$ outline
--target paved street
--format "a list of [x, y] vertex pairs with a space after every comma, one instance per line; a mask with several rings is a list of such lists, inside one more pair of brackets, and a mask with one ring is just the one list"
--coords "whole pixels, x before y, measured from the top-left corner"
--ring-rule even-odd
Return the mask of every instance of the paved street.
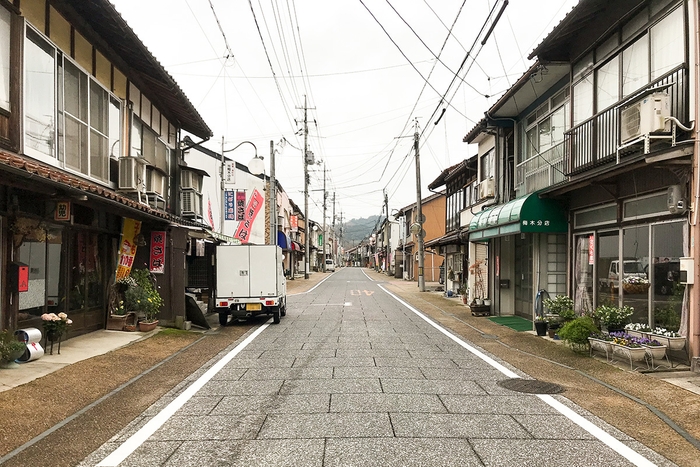
[[445, 465], [504, 466], [589, 466], [674, 465], [570, 402], [562, 395], [527, 394], [502, 387], [498, 383], [513, 378], [530, 379], [526, 374], [489, 356], [470, 342], [463, 341], [440, 328], [386, 290], [358, 268], [343, 268], [307, 293], [288, 297], [288, 312], [279, 325], [266, 324], [254, 329], [152, 406], [112, 440], [90, 455], [81, 465], [121, 465], [210, 466], [214, 465], [367, 466]]

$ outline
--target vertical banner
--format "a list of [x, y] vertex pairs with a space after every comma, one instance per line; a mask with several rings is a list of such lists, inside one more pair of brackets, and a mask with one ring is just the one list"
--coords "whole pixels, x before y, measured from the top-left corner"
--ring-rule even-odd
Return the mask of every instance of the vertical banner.
[[290, 218], [290, 230], [293, 232], [297, 232], [298, 230], [298, 216], [294, 215], [291, 215]]
[[245, 218], [245, 203], [246, 197], [244, 191], [237, 191], [236, 194], [236, 199], [235, 203], [236, 211], [236, 215], [235, 220], [239, 221], [243, 221]]
[[249, 243], [250, 231], [254, 221], [258, 213], [263, 205], [264, 199], [260, 193], [255, 189], [245, 210], [245, 216], [244, 220], [240, 222], [236, 232], [234, 238], [238, 239], [243, 243]]
[[[210, 198], [208, 198], [208, 222], [212, 229], [214, 228], [214, 222], [212, 209], [211, 202]], [[223, 227], [222, 225], [222, 229], [223, 231]]]
[[589, 265], [593, 265], [595, 260], [595, 243], [594, 236], [590, 234], [589, 238], [588, 247], [588, 263]]
[[151, 273], [164, 274], [165, 260], [165, 249], [166, 231], [153, 231], [151, 234], [150, 256], [149, 267]]
[[115, 281], [129, 276], [133, 263], [137, 248], [135, 240], [136, 236], [140, 233], [141, 227], [141, 222], [130, 218], [123, 218], [123, 227], [121, 236], [121, 240], [119, 252], [119, 260], [116, 272]]
[[225, 220], [236, 220], [236, 203], [235, 199], [236, 195], [236, 192], [228, 190], [225, 193], [225, 207], [224, 205], [225, 213]]

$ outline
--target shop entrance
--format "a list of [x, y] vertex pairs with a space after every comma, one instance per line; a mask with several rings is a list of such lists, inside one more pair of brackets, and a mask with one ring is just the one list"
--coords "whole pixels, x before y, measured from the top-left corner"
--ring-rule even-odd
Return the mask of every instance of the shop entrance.
[[533, 242], [532, 235], [521, 234], [514, 236], [515, 242], [515, 275], [514, 279], [515, 291], [515, 314], [530, 319], [532, 318], [533, 310], [533, 266], [534, 262], [533, 253]]

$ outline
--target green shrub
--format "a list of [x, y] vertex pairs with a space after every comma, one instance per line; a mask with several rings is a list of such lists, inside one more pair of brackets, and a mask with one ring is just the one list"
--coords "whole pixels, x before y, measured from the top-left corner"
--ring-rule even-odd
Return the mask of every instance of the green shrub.
[[579, 317], [567, 322], [558, 332], [559, 337], [572, 347], [580, 349], [588, 345], [588, 337], [599, 332], [593, 321], [590, 317]]
[[558, 295], [553, 298], [544, 299], [543, 304], [547, 309], [549, 313], [555, 314], [559, 315], [562, 319], [568, 319], [563, 316], [569, 312], [570, 312], [570, 319], [574, 317], [574, 304], [572, 298], [565, 295]]

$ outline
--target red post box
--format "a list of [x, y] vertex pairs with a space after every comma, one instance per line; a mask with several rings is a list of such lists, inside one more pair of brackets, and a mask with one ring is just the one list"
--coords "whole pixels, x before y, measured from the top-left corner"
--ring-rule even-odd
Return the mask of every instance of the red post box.
[[25, 264], [16, 262], [9, 264], [8, 281], [11, 290], [18, 292], [27, 292], [29, 287], [29, 267]]

